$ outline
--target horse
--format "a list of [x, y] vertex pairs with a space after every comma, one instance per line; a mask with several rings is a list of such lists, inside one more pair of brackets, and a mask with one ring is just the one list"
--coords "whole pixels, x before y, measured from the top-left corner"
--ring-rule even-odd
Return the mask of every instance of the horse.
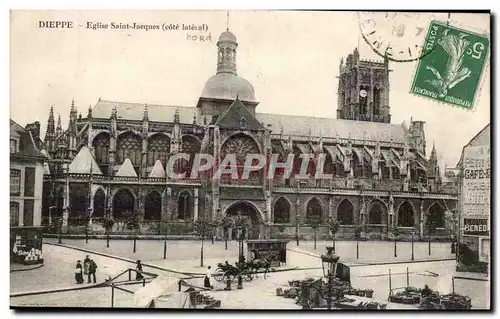
[[270, 260], [266, 258], [261, 258], [263, 259], [255, 259], [248, 263], [247, 263], [249, 270], [250, 268], [250, 273], [255, 273], [257, 278], [257, 274], [260, 269], [264, 269], [265, 270], [264, 275], [264, 279], [265, 279], [268, 272], [271, 267], [271, 262]]

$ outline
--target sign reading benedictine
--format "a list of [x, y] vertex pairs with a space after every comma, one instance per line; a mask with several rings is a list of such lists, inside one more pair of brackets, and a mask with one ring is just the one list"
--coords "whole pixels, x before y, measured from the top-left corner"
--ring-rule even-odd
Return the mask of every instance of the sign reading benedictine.
[[490, 177], [491, 173], [490, 166], [490, 145], [484, 145], [482, 146], [471, 146], [464, 148], [463, 165], [462, 190], [462, 213], [464, 217], [467, 216], [481, 217], [488, 218], [490, 211], [490, 188], [491, 182]]
[[488, 236], [489, 236], [489, 230], [488, 219], [484, 218], [465, 218], [464, 221], [464, 235]]

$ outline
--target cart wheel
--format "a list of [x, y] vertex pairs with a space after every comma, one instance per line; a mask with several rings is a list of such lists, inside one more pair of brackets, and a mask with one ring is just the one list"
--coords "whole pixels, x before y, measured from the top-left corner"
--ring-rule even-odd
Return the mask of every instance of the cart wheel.
[[245, 281], [249, 282], [253, 280], [252, 274], [248, 273], [246, 275], [245, 273], [244, 279], [245, 277]]
[[217, 268], [213, 275], [214, 279], [218, 282], [222, 282], [224, 279], [224, 272], [221, 270], [223, 269]]

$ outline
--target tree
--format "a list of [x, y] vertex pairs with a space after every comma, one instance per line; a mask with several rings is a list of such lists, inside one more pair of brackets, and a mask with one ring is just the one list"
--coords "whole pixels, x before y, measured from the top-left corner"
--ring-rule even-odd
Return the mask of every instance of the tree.
[[113, 219], [106, 216], [103, 220], [103, 225], [105, 229], [106, 233], [106, 247], [110, 248], [109, 247], [109, 235], [112, 228], [115, 222]]
[[240, 237], [238, 238], [239, 244], [239, 263], [243, 263], [244, 262], [243, 247], [243, 240], [250, 229], [251, 227], [251, 222], [248, 217], [239, 215], [232, 219], [233, 224], [232, 224], [239, 232], [238, 236]]
[[428, 234], [428, 254], [431, 255], [431, 240], [432, 234], [434, 234], [438, 226], [438, 221], [434, 218], [428, 218], [426, 222], [426, 227]]
[[218, 218], [215, 222], [215, 225], [216, 223], [217, 227], [221, 227], [223, 231], [223, 236], [225, 243], [225, 250], [227, 250], [227, 243], [229, 235], [229, 230], [233, 225], [233, 221], [228, 215], [224, 215], [224, 216]]
[[200, 258], [200, 266], [203, 267], [203, 250], [204, 240], [206, 236], [210, 233], [210, 230], [212, 226], [212, 224], [208, 218], [204, 217], [199, 218], [193, 221], [191, 225], [192, 231], [198, 236], [201, 241]]
[[394, 257], [397, 257], [397, 238], [399, 234], [399, 228], [396, 226], [395, 225], [393, 230], [394, 240]]
[[329, 231], [332, 233], [332, 243], [333, 251], [335, 251], [335, 240], [336, 234], [340, 229], [340, 227], [341, 223], [337, 220], [332, 219], [334, 218], [329, 218], [327, 223]]
[[314, 219], [310, 219], [309, 224], [312, 229], [313, 229], [314, 243], [314, 250], [316, 250], [317, 235], [317, 231], [321, 224], [321, 222], [319, 218], [312, 218]]

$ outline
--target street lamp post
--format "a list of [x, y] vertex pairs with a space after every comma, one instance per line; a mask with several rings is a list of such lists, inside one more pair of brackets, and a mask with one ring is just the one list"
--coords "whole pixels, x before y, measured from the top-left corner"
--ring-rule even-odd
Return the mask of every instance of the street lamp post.
[[332, 305], [332, 292], [333, 280], [336, 276], [337, 265], [339, 260], [339, 256], [335, 255], [333, 247], [326, 247], [327, 253], [321, 256], [323, 272], [324, 276], [328, 279], [327, 304], [327, 309], [331, 311]]
[[415, 232], [412, 232], [411, 235], [411, 260], [414, 261], [414, 236]]
[[61, 244], [62, 242], [62, 226], [63, 222], [62, 218], [59, 218], [58, 221], [58, 226], [59, 230], [58, 239], [58, 243]]
[[244, 233], [243, 235], [244, 228], [242, 225], [238, 225], [237, 228], [238, 233], [239, 251], [239, 263], [242, 263], [243, 261], [243, 239]]
[[359, 239], [356, 239], [356, 259], [359, 259]]
[[110, 209], [108, 206], [106, 209], [106, 223], [105, 227], [106, 235], [106, 247], [109, 248], [109, 242], [110, 222]]

